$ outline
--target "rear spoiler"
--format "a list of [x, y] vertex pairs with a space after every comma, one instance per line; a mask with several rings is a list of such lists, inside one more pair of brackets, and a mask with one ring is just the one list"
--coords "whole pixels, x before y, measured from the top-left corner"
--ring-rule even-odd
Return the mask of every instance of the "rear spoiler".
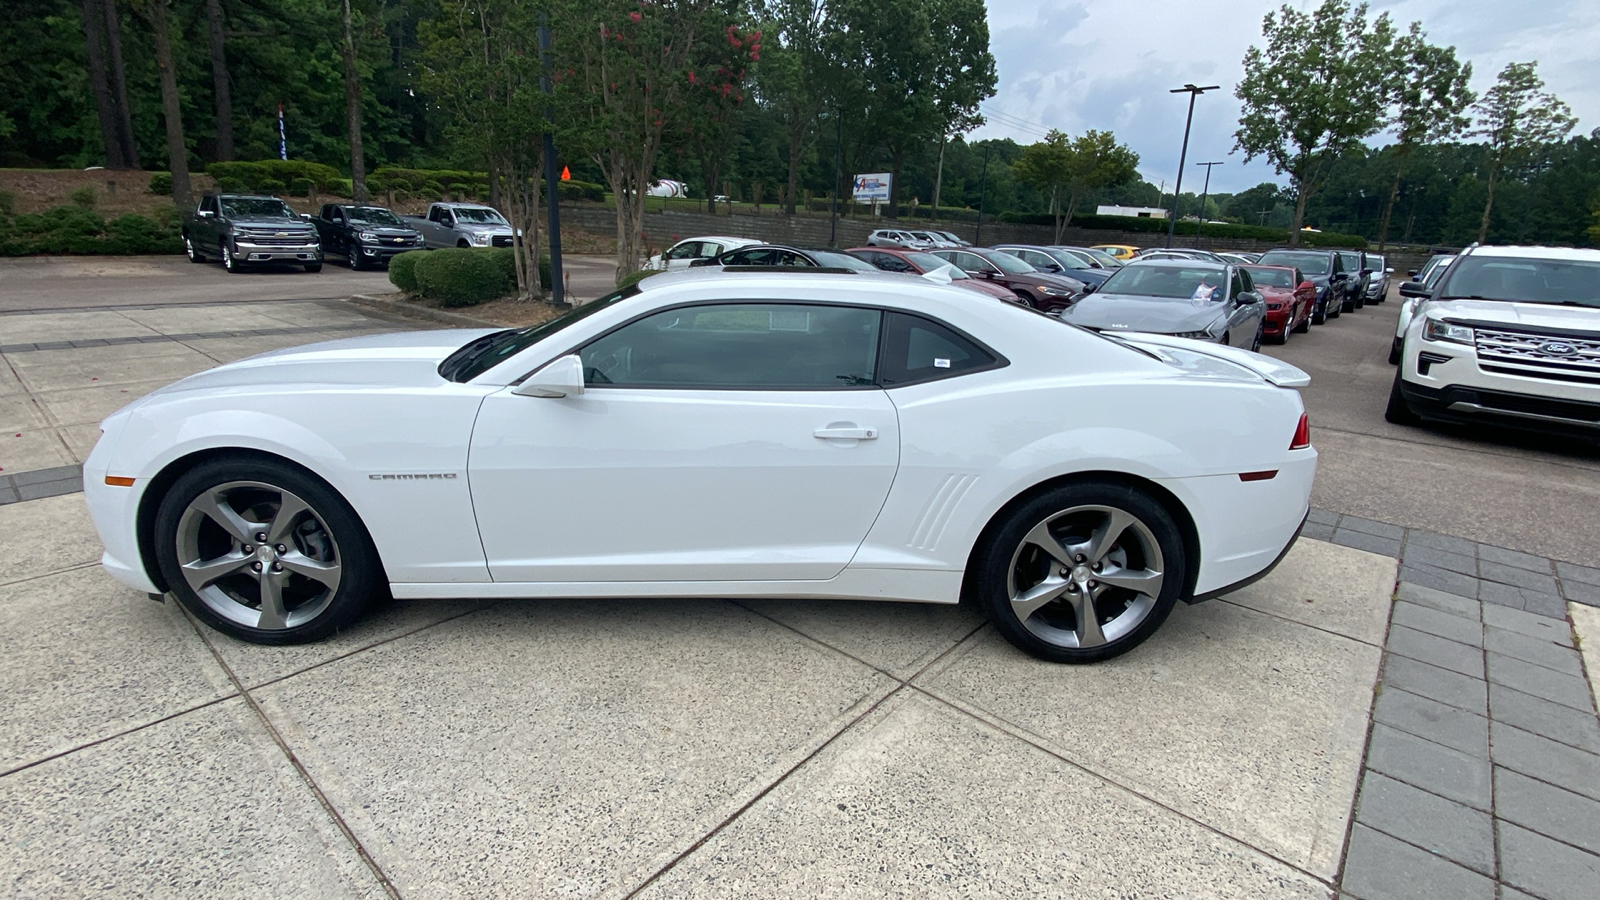
[[1246, 368], [1276, 386], [1288, 388], [1308, 387], [1311, 380], [1309, 374], [1293, 366], [1262, 354], [1209, 342], [1158, 334], [1126, 332], [1120, 332], [1109, 336], [1150, 349], [1168, 347], [1209, 355]]

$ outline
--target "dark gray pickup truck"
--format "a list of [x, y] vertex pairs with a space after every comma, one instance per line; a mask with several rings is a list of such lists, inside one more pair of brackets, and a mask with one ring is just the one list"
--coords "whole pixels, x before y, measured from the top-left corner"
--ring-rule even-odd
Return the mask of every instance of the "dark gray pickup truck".
[[339, 204], [325, 204], [312, 222], [318, 233], [325, 255], [337, 258], [343, 256], [352, 269], [359, 270], [385, 264], [394, 256], [405, 251], [423, 249], [423, 236], [388, 209], [382, 207]]
[[186, 218], [182, 228], [182, 237], [188, 258], [195, 264], [218, 258], [228, 271], [236, 273], [252, 265], [272, 264], [302, 265], [307, 272], [321, 271], [323, 256], [316, 228], [279, 198], [267, 196], [210, 193], [203, 195], [194, 214]]

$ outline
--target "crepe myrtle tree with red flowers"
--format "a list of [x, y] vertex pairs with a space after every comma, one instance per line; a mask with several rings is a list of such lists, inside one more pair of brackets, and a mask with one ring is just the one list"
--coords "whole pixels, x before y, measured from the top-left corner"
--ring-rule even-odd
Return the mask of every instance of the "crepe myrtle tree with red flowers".
[[744, 114], [749, 109], [755, 65], [760, 61], [762, 31], [742, 29], [736, 24], [709, 17], [701, 23], [706, 32], [698, 42], [686, 76], [688, 85], [681, 117], [675, 119], [667, 141], [672, 156], [680, 166], [698, 165], [705, 189], [708, 212], [715, 213], [714, 196], [719, 193], [720, 178]]
[[725, 0], [559, 0], [551, 19], [561, 25], [554, 43], [558, 140], [565, 151], [588, 155], [602, 171], [615, 198], [618, 246], [616, 276], [618, 281], [639, 268], [642, 258], [642, 228], [645, 199], [668, 129], [684, 120], [691, 101], [706, 96], [696, 83], [707, 73], [697, 68], [702, 45], [732, 19]]

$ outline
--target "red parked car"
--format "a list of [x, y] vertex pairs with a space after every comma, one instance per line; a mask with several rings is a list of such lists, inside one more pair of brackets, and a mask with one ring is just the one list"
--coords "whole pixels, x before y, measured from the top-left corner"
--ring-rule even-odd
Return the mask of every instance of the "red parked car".
[[1251, 274], [1256, 290], [1262, 295], [1266, 305], [1263, 336], [1280, 344], [1287, 343], [1290, 333], [1309, 331], [1312, 314], [1316, 301], [1317, 290], [1313, 283], [1305, 278], [1298, 268], [1266, 265], [1249, 265], [1242, 267]]
[[871, 246], [855, 248], [845, 251], [885, 271], [921, 275], [938, 268], [945, 268], [952, 279], [952, 284], [993, 298], [1018, 302], [1018, 295], [1009, 289], [991, 281], [972, 277], [952, 263], [925, 252], [912, 250]]

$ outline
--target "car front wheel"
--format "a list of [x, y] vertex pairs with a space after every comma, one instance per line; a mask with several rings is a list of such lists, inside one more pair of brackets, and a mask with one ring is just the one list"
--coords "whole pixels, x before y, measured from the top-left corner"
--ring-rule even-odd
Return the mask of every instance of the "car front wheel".
[[321, 639], [352, 623], [381, 585], [381, 567], [364, 527], [348, 504], [331, 488], [292, 466], [277, 461], [223, 458], [200, 464], [180, 477], [160, 502], [155, 529], [157, 563], [168, 586], [186, 610], [211, 627], [242, 640], [264, 644], [292, 644]]
[[976, 597], [997, 628], [1016, 647], [1043, 660], [1067, 663], [1086, 663], [1111, 658], [1134, 648], [1153, 633], [1169, 614], [1185, 584], [1186, 566], [1182, 542], [1173, 518], [1159, 503], [1135, 488], [1117, 484], [1085, 483], [1057, 487], [1022, 504], [994, 529], [974, 566]]
[[1403, 396], [1401, 385], [1402, 381], [1400, 373], [1396, 371], [1385, 412], [1385, 420], [1391, 423], [1401, 425], [1416, 425], [1420, 423], [1421, 419], [1409, 406]]
[[235, 257], [228, 241], [225, 238], [220, 245], [220, 249], [223, 266], [229, 273], [236, 274], [242, 272], [242, 266]]

